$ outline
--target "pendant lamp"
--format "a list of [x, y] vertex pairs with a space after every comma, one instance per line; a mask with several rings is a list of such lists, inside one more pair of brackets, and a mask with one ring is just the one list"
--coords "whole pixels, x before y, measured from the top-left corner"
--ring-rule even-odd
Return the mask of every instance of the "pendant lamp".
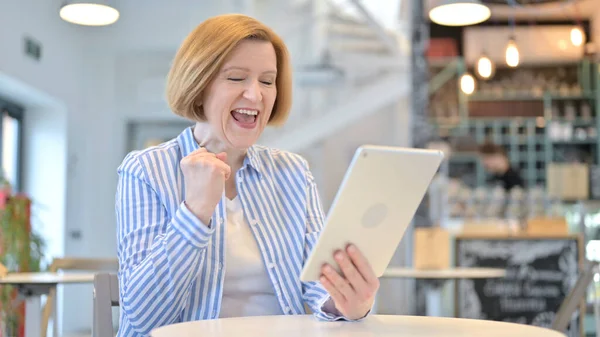
[[479, 78], [486, 80], [490, 79], [494, 74], [495, 72], [495, 65], [492, 60], [488, 57], [486, 53], [484, 52], [477, 61], [476, 66], [476, 73]]
[[59, 14], [62, 19], [66, 21], [74, 24], [90, 26], [103, 26], [112, 24], [118, 20], [119, 16], [119, 12], [116, 8], [111, 0], [70, 0], [64, 2], [60, 9]]
[[510, 37], [509, 41], [505, 50], [505, 57], [506, 63], [508, 66], [513, 68], [518, 66], [520, 61], [520, 54], [514, 37]]
[[469, 73], [465, 73], [460, 77], [459, 81], [459, 85], [461, 90], [464, 94], [469, 95], [473, 94], [476, 89], [477, 84], [475, 78]]
[[583, 45], [586, 41], [585, 40], [585, 34], [583, 30], [580, 26], [575, 26], [577, 27], [573, 27], [570, 33], [570, 37], [571, 41], [574, 46], [579, 46]]
[[431, 21], [440, 25], [449, 26], [464, 26], [476, 24], [483, 22], [490, 18], [491, 14], [489, 7], [483, 4], [478, 0], [436, 0], [433, 7], [428, 14]]

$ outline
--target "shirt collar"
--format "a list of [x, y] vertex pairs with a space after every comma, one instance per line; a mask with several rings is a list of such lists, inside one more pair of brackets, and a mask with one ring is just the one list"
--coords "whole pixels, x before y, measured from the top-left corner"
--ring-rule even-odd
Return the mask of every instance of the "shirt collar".
[[[193, 135], [193, 128], [194, 127], [190, 126], [183, 131], [177, 138], [179, 145], [182, 158], [188, 155], [199, 148], [199, 145], [196, 141]], [[242, 166], [244, 168], [248, 166], [255, 170], [259, 175], [262, 173], [261, 168], [262, 167], [257, 149], [255, 149], [255, 146], [251, 146], [248, 150]]]

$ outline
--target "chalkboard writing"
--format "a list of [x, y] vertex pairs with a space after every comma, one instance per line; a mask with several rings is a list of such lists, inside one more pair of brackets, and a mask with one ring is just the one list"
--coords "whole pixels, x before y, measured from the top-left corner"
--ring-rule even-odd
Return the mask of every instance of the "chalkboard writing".
[[[523, 238], [486, 239], [480, 238], [457, 238], [456, 243], [456, 265], [460, 267], [480, 267], [503, 268], [507, 270], [506, 278], [499, 279], [467, 279], [457, 281], [456, 296], [456, 316], [463, 318], [485, 319], [526, 324], [549, 328], [561, 304], [576, 282], [580, 263], [581, 264], [578, 237], [552, 238]], [[567, 336], [580, 336], [581, 321], [578, 313], [572, 318]]]

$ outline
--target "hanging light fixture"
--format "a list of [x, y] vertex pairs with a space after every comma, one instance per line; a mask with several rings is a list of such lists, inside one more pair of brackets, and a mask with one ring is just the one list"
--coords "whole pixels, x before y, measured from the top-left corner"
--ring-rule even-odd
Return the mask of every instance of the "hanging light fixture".
[[434, 22], [440, 25], [449, 26], [464, 26], [476, 24], [483, 22], [490, 18], [491, 14], [490, 9], [479, 0], [437, 0], [434, 7], [429, 12], [429, 18]]
[[485, 80], [489, 79], [494, 75], [495, 71], [495, 65], [485, 52], [480, 56], [476, 64], [476, 73], [478, 77]]
[[476, 88], [476, 83], [475, 79], [472, 75], [468, 73], [464, 73], [460, 78], [460, 87], [461, 91], [467, 95], [469, 95], [473, 94]]
[[570, 36], [571, 41], [574, 46], [580, 46], [587, 41], [585, 41], [585, 35], [583, 30], [580, 26], [576, 26], [571, 29]]
[[520, 59], [519, 51], [516, 43], [514, 37], [511, 37], [508, 43], [505, 51], [506, 63], [509, 67], [516, 67], [519, 65]]
[[62, 19], [68, 22], [81, 25], [92, 26], [102, 26], [112, 24], [118, 20], [119, 16], [119, 12], [115, 7], [110, 0], [70, 0], [64, 2], [60, 9], [59, 14]]

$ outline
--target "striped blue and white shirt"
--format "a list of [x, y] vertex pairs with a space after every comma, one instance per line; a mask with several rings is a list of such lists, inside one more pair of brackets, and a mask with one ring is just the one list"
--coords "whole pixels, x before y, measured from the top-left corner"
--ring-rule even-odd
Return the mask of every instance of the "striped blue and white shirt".
[[[181, 159], [198, 148], [191, 127], [184, 130], [178, 137], [160, 145], [128, 154], [118, 169], [119, 178], [116, 200], [121, 318], [118, 336], [146, 336], [156, 327], [178, 322], [218, 318], [223, 288], [224, 273], [226, 268], [225, 253], [226, 196], [222, 198], [213, 215], [210, 228], [202, 223], [184, 204], [184, 180], [179, 164]], [[308, 305], [317, 317], [324, 320], [338, 320], [344, 317], [323, 311], [322, 307], [330, 296], [318, 282], [303, 283], [299, 279], [301, 270], [323, 227], [323, 213], [314, 180], [306, 162], [300, 155], [255, 145], [249, 148], [243, 166], [236, 174], [238, 194], [247, 220], [256, 239], [282, 312], [288, 315], [305, 314], [304, 302]]]

